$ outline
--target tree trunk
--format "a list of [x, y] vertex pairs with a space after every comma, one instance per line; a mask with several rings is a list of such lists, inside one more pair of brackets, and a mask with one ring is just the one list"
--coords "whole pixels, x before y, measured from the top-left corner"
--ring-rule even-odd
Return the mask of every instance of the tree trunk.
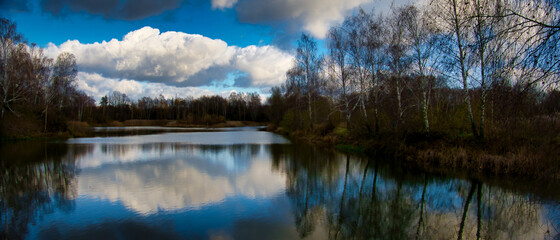
[[[379, 123], [378, 104], [378, 91], [377, 86], [376, 75], [372, 73], [372, 82], [374, 90], [373, 92], [374, 96], [374, 116], [375, 132], [376, 136], [379, 132]], [[372, 65], [372, 69], [374, 69], [373, 67]]]
[[459, 60], [461, 71], [462, 81], [463, 85], [464, 99], [467, 105], [467, 109], [468, 119], [471, 125], [472, 132], [475, 137], [478, 137], [477, 130], [474, 120], [472, 109], [471, 100], [469, 93], [468, 84], [468, 75], [465, 64], [465, 53], [463, 49], [463, 44], [461, 36], [461, 31], [459, 25], [459, 15], [457, 11], [457, 1], [453, 0], [453, 18], [455, 34], [457, 39], [457, 45], [459, 52]]
[[312, 99], [310, 90], [308, 90], [308, 108], [309, 124], [309, 129], [313, 129], [313, 120], [312, 115], [313, 117], [312, 108]]
[[428, 105], [427, 92], [425, 91], [421, 94], [423, 95], [422, 102], [422, 110], [424, 121], [424, 129], [426, 134], [428, 134], [430, 130], [429, 124], [428, 113]]
[[475, 189], [477, 184], [475, 183], [471, 183], [471, 187], [468, 194], [463, 212], [463, 214], [461, 220], [457, 239], [460, 240], [462, 239], [462, 237], [468, 213], [469, 206], [471, 201], [474, 194]]
[[351, 128], [351, 112], [348, 100], [346, 99], [345, 103], [346, 113], [345, 112], [346, 116], [346, 120], [347, 128], [349, 131]]
[[416, 239], [420, 239], [420, 231], [421, 227], [424, 223], [422, 222], [424, 221], [423, 216], [424, 207], [425, 197], [427, 185], [427, 177], [424, 173], [424, 184], [421, 198], [420, 213], [417, 229], [416, 234]]
[[477, 189], [477, 230], [476, 237], [477, 235], [477, 240], [481, 238], [481, 232], [482, 224], [481, 217], [482, 211], [481, 206], [482, 208], [482, 183], [479, 183]]
[[306, 71], [305, 75], [307, 86], [308, 107], [309, 125], [309, 129], [312, 130], [313, 128], [313, 121], [312, 102], [312, 85], [311, 80], [309, 77], [309, 71], [310, 73], [309, 66], [309, 62], [307, 62], [306, 65]]
[[366, 108], [365, 103], [366, 93], [365, 95], [364, 79], [362, 76], [362, 71], [360, 68], [360, 101], [362, 113], [362, 114], [365, 119], [367, 123], [368, 121], [368, 117]]
[[479, 137], [480, 139], [484, 139], [485, 125], [485, 111], [486, 105], [485, 107], [486, 99], [486, 91], [484, 81], [482, 82], [481, 91], [481, 108], [480, 106], [481, 114], [479, 130]]
[[4, 60], [4, 70], [2, 82], [2, 89], [3, 93], [2, 102], [0, 106], [1, 109], [0, 118], [3, 119], [5, 111], [5, 106], [4, 106], [7, 102], [8, 88], [7, 90], [8, 80], [8, 74], [7, 76], [8, 70], [8, 65], [7, 58], [8, 60], [7, 51], [7, 44], [3, 43], [2, 44], [4, 56], [3, 62]]
[[376, 197], [376, 186], [378, 174], [378, 164], [376, 160], [374, 172], [374, 177], [372, 187], [372, 201], [373, 203]]
[[483, 140], [484, 136], [484, 131], [485, 113], [486, 91], [486, 61], [485, 57], [486, 51], [485, 47], [486, 45], [486, 37], [483, 32], [482, 26], [484, 23], [484, 19], [482, 19], [482, 14], [481, 10], [480, 1], [476, 1], [477, 24], [476, 29], [478, 37], [478, 47], [480, 62], [481, 84], [481, 104], [480, 108], [481, 112], [480, 118], [479, 133], [478, 137]]
[[400, 76], [397, 76], [395, 80], [396, 82], [397, 101], [398, 109], [398, 116], [396, 130], [398, 132], [403, 119], [403, 113], [401, 97], [400, 82]]
[[349, 160], [350, 158], [348, 154], [346, 157], [346, 166], [344, 183], [343, 190], [341, 198], [339, 213], [338, 220], [338, 225], [337, 230], [335, 235], [335, 239], [338, 239], [338, 235], [341, 231], [342, 223], [344, 216], [344, 210], [343, 212], [345, 198], [346, 194], [347, 182], [349, 170]]
[[48, 116], [48, 103], [47, 103], [45, 111], [45, 118], [44, 127], [44, 131], [47, 132], [47, 128]]

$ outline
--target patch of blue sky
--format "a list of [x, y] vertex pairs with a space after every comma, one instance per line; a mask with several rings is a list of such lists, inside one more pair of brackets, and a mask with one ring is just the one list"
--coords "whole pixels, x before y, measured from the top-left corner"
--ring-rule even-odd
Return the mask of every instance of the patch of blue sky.
[[49, 42], [58, 45], [69, 40], [78, 40], [82, 43], [90, 43], [108, 41], [114, 38], [120, 39], [129, 32], [148, 26], [158, 29], [162, 32], [173, 31], [183, 32], [191, 34], [199, 34], [214, 39], [220, 39], [233, 46], [245, 47], [251, 45], [267, 45], [271, 43], [274, 37], [272, 28], [264, 25], [240, 23], [233, 9], [219, 10], [213, 10], [209, 1], [204, 3], [184, 4], [178, 9], [166, 11], [158, 15], [134, 21], [129, 20], [109, 19], [99, 15], [90, 14], [85, 12], [71, 12], [63, 8], [59, 17], [42, 11], [37, 0], [32, 0], [30, 12], [2, 12], [8, 18], [17, 23], [19, 32], [31, 43], [35, 43], [41, 47], [46, 47]]

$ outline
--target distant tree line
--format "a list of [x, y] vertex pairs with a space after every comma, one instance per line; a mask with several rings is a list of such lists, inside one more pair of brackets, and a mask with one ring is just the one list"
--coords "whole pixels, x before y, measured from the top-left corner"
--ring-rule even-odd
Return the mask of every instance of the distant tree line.
[[293, 67], [286, 73], [287, 79], [283, 85], [272, 89], [268, 100], [270, 120], [286, 132], [300, 131], [324, 134], [332, 132], [361, 137], [381, 136], [389, 133], [404, 136], [410, 133], [429, 134], [440, 133], [484, 139], [490, 134], [494, 137], [542, 128], [538, 134], [559, 121], [560, 99], [559, 83], [560, 69], [559, 47], [560, 11], [558, 1], [480, 0], [432, 0], [424, 7], [409, 5], [395, 8], [387, 15], [361, 10], [330, 29], [327, 40], [327, 52], [323, 55], [319, 54], [317, 42], [303, 33], [297, 44], [297, 52]]
[[198, 98], [188, 97], [166, 98], [162, 95], [154, 98], [148, 97], [143, 97], [133, 102], [126, 94], [116, 91], [110, 94], [102, 97], [94, 117], [96, 122], [106, 122], [112, 120], [124, 121], [133, 119], [154, 120], [180, 120], [190, 124], [214, 124], [228, 120], [241, 121], [266, 121], [266, 119], [260, 97], [258, 93], [242, 93], [232, 92], [227, 99], [218, 95], [212, 96], [202, 96]]

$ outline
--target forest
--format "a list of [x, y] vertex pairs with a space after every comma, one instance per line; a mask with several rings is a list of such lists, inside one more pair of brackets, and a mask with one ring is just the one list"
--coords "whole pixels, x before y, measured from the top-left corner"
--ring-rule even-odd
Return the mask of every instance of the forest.
[[268, 102], [272, 114], [268, 117], [276, 126], [276, 131], [315, 141], [337, 144], [346, 149], [383, 149], [409, 160], [414, 165], [448, 168], [456, 168], [507, 174], [550, 176], [558, 177], [560, 148], [560, 95], [559, 86], [560, 60], [558, 56], [560, 22], [559, 1], [475, 0], [433, 0], [421, 7], [411, 5], [393, 8], [389, 14], [383, 14], [361, 10], [330, 29], [327, 39], [327, 50], [323, 53], [318, 46], [318, 41], [303, 33], [297, 44], [297, 52], [294, 65], [287, 73], [287, 81], [283, 86], [272, 89], [272, 94]]

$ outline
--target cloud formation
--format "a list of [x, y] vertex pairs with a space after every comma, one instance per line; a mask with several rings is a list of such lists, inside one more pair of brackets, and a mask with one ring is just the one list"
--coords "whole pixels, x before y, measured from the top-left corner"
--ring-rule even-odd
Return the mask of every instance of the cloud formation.
[[[304, 1], [284, 0], [240, 0], [235, 7], [240, 21], [250, 23], [267, 23], [288, 24], [287, 29], [293, 31], [299, 31], [304, 30], [310, 33], [315, 37], [320, 38], [324, 38], [332, 25], [341, 23], [349, 12], [363, 4], [372, 2], [369, 0], [308, 0]], [[214, 0], [212, 2], [221, 2], [225, 0]]]
[[212, 9], [223, 9], [230, 8], [235, 4], [236, 4], [238, 0], [213, 0], [211, 1]]
[[113, 91], [118, 91], [127, 94], [127, 96], [134, 100], [144, 97], [150, 97], [154, 98], [162, 95], [167, 98], [174, 98], [177, 96], [183, 97], [187, 96], [191, 96], [195, 98], [206, 95], [220, 95], [225, 97], [229, 96], [230, 92], [214, 92], [207, 89], [196, 87], [176, 87], [167, 85], [160, 83], [141, 82], [133, 80], [108, 78], [104, 77], [97, 73], [79, 72], [77, 84], [79, 89], [83, 90], [88, 95], [97, 100]]
[[161, 0], [157, 1], [147, 0], [98, 0], [94, 1], [88, 0], [43, 0], [39, 3], [43, 11], [58, 16], [65, 14], [66, 11], [77, 12], [85, 12], [94, 15], [101, 15], [105, 18], [128, 20], [137, 20], [156, 15], [158, 15], [168, 10], [171, 10], [179, 8], [183, 2], [183, 0]]
[[100, 43], [83, 44], [76, 40], [66, 42], [58, 46], [50, 43], [46, 51], [49, 56], [54, 57], [62, 52], [70, 52], [76, 56], [81, 77], [89, 84], [95, 83], [95, 79], [132, 80], [143, 81], [149, 84], [159, 83], [163, 86], [190, 87], [211, 86], [224, 81], [231, 76], [237, 77], [234, 81], [235, 86], [269, 87], [281, 84], [285, 79], [285, 72], [291, 67], [293, 56], [272, 46], [250, 46], [243, 48], [231, 46], [219, 39], [212, 39], [199, 35], [188, 34], [180, 32], [167, 32], [161, 33], [157, 28], [145, 27], [125, 35], [122, 40], [113, 39], [108, 42], [104, 41]]
[[[206, 148], [190, 145], [178, 145], [174, 139], [173, 143], [165, 142], [170, 139], [151, 139], [152, 144], [123, 145], [115, 144], [112, 140], [123, 141], [119, 138], [99, 139], [92, 138], [88, 140], [109, 142], [112, 144], [102, 143], [95, 144], [88, 153], [80, 157], [77, 161], [80, 165], [81, 170], [78, 182], [78, 190], [79, 194], [121, 203], [130, 209], [142, 214], [148, 215], [160, 211], [170, 211], [188, 208], [199, 208], [205, 205], [220, 203], [230, 196], [243, 196], [249, 198], [268, 198], [282, 193], [285, 187], [286, 177], [282, 172], [271, 172], [270, 159], [270, 152], [263, 149], [264, 145], [256, 149], [252, 149], [255, 145], [241, 145]], [[202, 139], [192, 135], [204, 135], [209, 133], [181, 133], [182, 139]], [[238, 135], [250, 135], [242, 132], [224, 134], [216, 133], [227, 137], [234, 138]], [[256, 142], [253, 136], [248, 142]], [[146, 191], [146, 186], [150, 186], [150, 191]], [[260, 135], [273, 135], [268, 132]], [[86, 137], [82, 142], [88, 142]]]

